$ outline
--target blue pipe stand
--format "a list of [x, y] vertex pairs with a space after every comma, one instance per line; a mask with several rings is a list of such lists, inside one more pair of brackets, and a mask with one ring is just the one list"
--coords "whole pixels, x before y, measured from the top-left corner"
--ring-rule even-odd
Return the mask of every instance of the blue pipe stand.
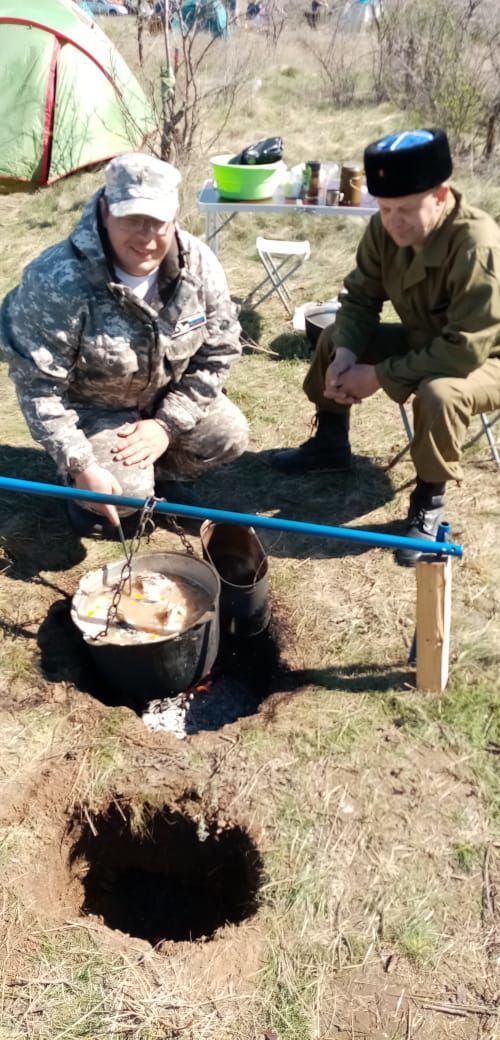
[[[155, 510], [161, 514], [175, 515], [262, 528], [284, 532], [298, 533], [341, 540], [390, 549], [407, 548], [422, 550], [422, 540], [343, 527], [338, 527], [291, 520], [173, 503], [162, 500], [155, 500]], [[84, 501], [125, 507], [141, 510], [145, 503], [145, 499], [119, 495], [108, 495], [75, 488], [0, 476], [0, 491], [31, 494], [84, 502]], [[461, 545], [442, 540], [432, 543], [433, 553], [460, 558], [463, 553]]]

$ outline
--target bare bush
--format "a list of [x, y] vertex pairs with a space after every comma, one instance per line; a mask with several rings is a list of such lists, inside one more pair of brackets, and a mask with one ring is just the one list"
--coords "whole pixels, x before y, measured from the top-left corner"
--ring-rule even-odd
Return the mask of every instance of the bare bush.
[[[158, 148], [161, 159], [177, 162], [185, 162], [196, 148], [205, 150], [212, 148], [224, 130], [237, 99], [252, 79], [251, 46], [230, 47], [225, 37], [215, 35], [207, 23], [209, 4], [196, 3], [193, 20], [186, 21], [182, 0], [173, 0], [167, 7], [167, 13], [150, 22], [149, 29], [162, 38], [163, 54], [157, 74], [147, 79], [158, 130], [159, 144]], [[144, 23], [139, 18], [137, 34], [140, 61], [144, 71], [147, 65], [144, 56]], [[205, 127], [214, 124], [213, 118], [207, 120], [207, 112], [212, 116], [217, 111], [216, 130], [207, 135]]]
[[411, 0], [388, 0], [375, 19], [378, 41], [378, 52], [375, 71], [375, 94], [379, 100], [390, 100], [402, 108], [410, 111], [424, 124], [441, 125], [446, 129], [455, 150], [461, 150], [484, 142], [488, 117], [492, 111], [492, 101], [495, 95], [494, 72], [485, 44], [486, 37], [481, 16], [482, 0], [424, 0], [418, 4]]
[[270, 0], [266, 7], [266, 25], [265, 29], [267, 42], [273, 47], [276, 48], [286, 23], [287, 13], [282, 3], [278, 0]]
[[353, 46], [353, 37], [344, 32], [344, 4], [337, 4], [331, 10], [327, 21], [322, 22], [322, 33], [311, 33], [311, 40], [306, 40], [306, 45], [314, 57], [316, 66], [320, 73], [326, 96], [339, 107], [346, 107], [353, 104], [359, 89], [361, 79], [359, 45]]

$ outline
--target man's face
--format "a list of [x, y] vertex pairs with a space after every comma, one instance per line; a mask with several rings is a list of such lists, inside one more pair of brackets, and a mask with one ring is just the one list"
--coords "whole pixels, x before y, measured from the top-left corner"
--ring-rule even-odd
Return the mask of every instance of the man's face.
[[432, 191], [394, 198], [378, 198], [378, 204], [383, 226], [396, 245], [401, 247], [412, 246], [422, 246], [426, 239], [436, 226], [440, 218], [449, 189], [447, 185], [441, 185]]
[[134, 215], [122, 217], [114, 217], [110, 212], [106, 200], [101, 198], [101, 216], [108, 235], [111, 247], [117, 266], [132, 276], [146, 276], [156, 269], [169, 251], [174, 236], [175, 222], [163, 223], [148, 216]]

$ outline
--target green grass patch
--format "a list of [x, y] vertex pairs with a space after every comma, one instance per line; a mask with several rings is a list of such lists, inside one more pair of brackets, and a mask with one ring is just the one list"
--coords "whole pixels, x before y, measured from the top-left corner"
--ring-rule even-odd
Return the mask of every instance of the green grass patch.
[[464, 842], [460, 843], [458, 842], [453, 845], [453, 854], [458, 868], [466, 873], [471, 873], [478, 869], [484, 857], [484, 847]]
[[393, 933], [392, 938], [402, 953], [415, 965], [426, 967], [432, 963], [436, 950], [436, 938], [434, 930], [427, 921], [412, 920]]

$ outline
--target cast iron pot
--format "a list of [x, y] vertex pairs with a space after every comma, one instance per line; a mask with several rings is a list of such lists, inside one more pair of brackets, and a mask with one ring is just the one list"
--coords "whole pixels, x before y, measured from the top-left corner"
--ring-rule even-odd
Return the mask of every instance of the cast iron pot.
[[325, 306], [312, 309], [306, 312], [305, 317], [305, 327], [306, 335], [312, 347], [315, 347], [322, 331], [327, 327], [335, 322], [337, 306], [334, 310], [326, 304]]
[[212, 669], [219, 647], [219, 612], [220, 580], [213, 566], [204, 560], [183, 553], [168, 552], [134, 556], [132, 563], [132, 572], [153, 571], [173, 577], [178, 576], [192, 581], [199, 585], [210, 597], [210, 608], [186, 630], [148, 643], [123, 645], [108, 643], [101, 639], [91, 639], [96, 628], [79, 615], [79, 605], [87, 594], [117, 583], [125, 561], [121, 559], [83, 577], [73, 598], [71, 614], [74, 623], [82, 635], [98, 669], [115, 689], [143, 702], [178, 694], [201, 680]]

